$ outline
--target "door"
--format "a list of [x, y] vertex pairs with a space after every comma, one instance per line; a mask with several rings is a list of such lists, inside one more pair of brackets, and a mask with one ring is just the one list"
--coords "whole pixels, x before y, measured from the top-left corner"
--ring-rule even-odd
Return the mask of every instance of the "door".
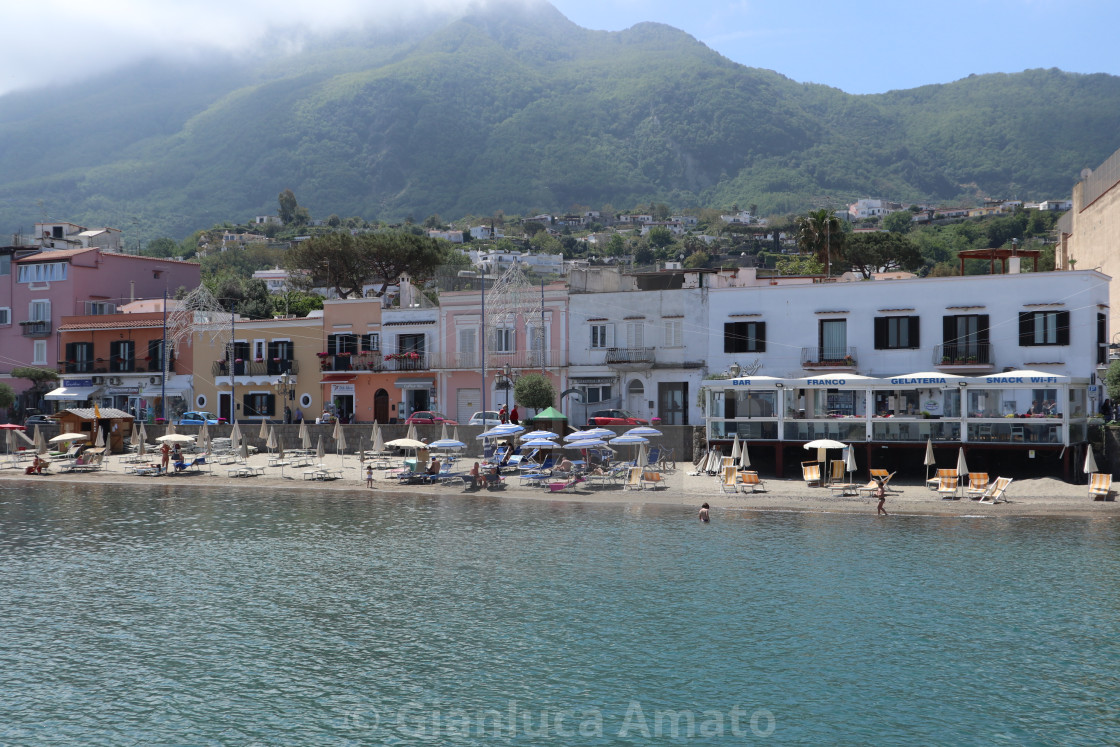
[[468, 423], [472, 415], [481, 409], [481, 390], [478, 388], [462, 388], [457, 390], [456, 395], [456, 406], [455, 417], [456, 421], [462, 424]]
[[374, 419], [381, 424], [389, 423], [389, 397], [388, 392], [384, 389], [379, 389], [375, 392], [374, 399]]
[[224, 418], [228, 422], [233, 423], [232, 411], [230, 405], [231, 401], [230, 392], [218, 392], [218, 414], [220, 418]]
[[663, 382], [658, 385], [659, 416], [663, 425], [688, 425], [688, 386], [687, 382], [674, 383], [670, 382]]
[[636, 379], [630, 382], [628, 386], [626, 403], [625, 408], [639, 417], [645, 418], [647, 414], [648, 409], [645, 398], [644, 385], [640, 380]]
[[843, 361], [847, 355], [846, 334], [846, 320], [820, 320], [820, 338], [819, 361]]

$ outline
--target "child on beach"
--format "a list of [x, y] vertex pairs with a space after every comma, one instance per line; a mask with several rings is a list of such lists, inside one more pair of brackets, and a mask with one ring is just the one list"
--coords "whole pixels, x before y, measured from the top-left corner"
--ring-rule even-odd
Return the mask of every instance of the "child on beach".
[[373, 469], [372, 465], [368, 465], [366, 469], [366, 480], [368, 488], [373, 488]]
[[877, 515], [889, 515], [884, 508], [885, 499], [886, 495], [885, 484], [881, 478], [876, 478], [876, 486], [874, 494], [878, 500], [877, 511]]
[[710, 522], [710, 515], [709, 504], [706, 502], [702, 504], [702, 505], [699, 511], [698, 517], [700, 521], [706, 523]]

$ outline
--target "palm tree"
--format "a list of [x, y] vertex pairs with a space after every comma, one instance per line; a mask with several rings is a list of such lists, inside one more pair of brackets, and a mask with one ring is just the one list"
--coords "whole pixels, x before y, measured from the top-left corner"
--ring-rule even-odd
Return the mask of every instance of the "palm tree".
[[828, 268], [828, 274], [831, 275], [831, 262], [833, 258], [839, 259], [845, 236], [840, 220], [831, 209], [819, 209], [797, 219], [797, 244], [802, 251], [815, 254], [819, 261]]

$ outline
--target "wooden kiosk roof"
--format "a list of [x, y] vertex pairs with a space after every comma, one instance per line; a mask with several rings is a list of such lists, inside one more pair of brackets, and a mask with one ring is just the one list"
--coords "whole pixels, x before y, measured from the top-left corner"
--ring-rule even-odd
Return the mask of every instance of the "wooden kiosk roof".
[[1042, 250], [1019, 248], [1015, 249], [997, 248], [979, 249], [963, 250], [959, 252], [960, 266], [960, 275], [964, 275], [964, 263], [966, 259], [988, 259], [991, 263], [991, 274], [995, 274], [995, 264], [996, 258], [1000, 260], [1003, 275], [1007, 273], [1007, 259], [1012, 257], [1029, 258], [1033, 259], [1033, 270], [1038, 271], [1038, 259]]

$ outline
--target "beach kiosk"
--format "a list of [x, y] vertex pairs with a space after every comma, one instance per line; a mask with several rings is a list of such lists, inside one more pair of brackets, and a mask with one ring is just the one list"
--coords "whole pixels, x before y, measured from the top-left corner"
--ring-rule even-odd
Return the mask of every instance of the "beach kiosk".
[[120, 453], [124, 451], [124, 439], [132, 435], [134, 417], [127, 412], [113, 408], [67, 408], [56, 415], [62, 432], [84, 433], [89, 435], [89, 443], [94, 444], [97, 439], [97, 431], [101, 430], [104, 434], [105, 443], [111, 453]]

